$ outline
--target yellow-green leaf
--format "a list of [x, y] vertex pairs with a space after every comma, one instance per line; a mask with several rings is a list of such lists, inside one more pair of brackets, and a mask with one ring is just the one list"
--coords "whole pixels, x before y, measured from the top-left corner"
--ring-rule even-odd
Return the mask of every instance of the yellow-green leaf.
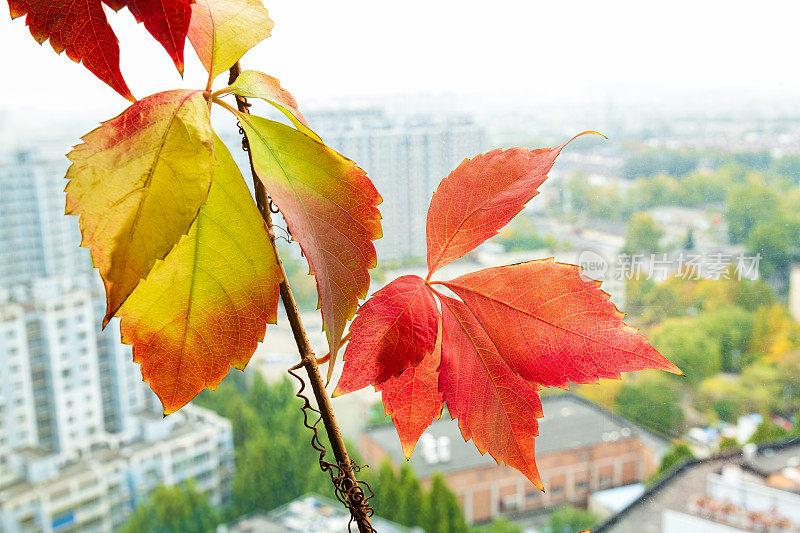
[[201, 91], [178, 90], [160, 93], [138, 101], [117, 117], [108, 121], [82, 138], [84, 142], [73, 149], [68, 156], [72, 164], [68, 171], [66, 213], [80, 215], [82, 246], [90, 248], [94, 265], [98, 268], [105, 285], [107, 300], [105, 323], [112, 317], [141, 279], [145, 278], [156, 260], [163, 258], [189, 229], [208, 193], [214, 164], [213, 142], [208, 106]]
[[324, 326], [330, 349], [329, 379], [346, 323], [354, 316], [358, 300], [366, 296], [370, 281], [368, 270], [377, 264], [373, 241], [381, 236], [380, 214], [376, 206], [381, 202], [381, 197], [365, 173], [352, 162], [325, 145], [288, 126], [259, 117], [237, 114], [248, 139], [256, 173], [279, 208], [293, 236], [299, 243], [309, 263], [310, 270], [316, 277]]
[[232, 67], [248, 50], [269, 36], [274, 22], [269, 18], [267, 11], [260, 0], [197, 0], [192, 6], [192, 16], [188, 36], [203, 65], [213, 78]]
[[311, 129], [307, 121], [300, 111], [294, 98], [288, 91], [282, 88], [278, 79], [261, 72], [249, 70], [241, 73], [232, 85], [220, 91], [220, 94], [232, 93], [236, 95], [248, 98], [259, 98], [268, 102], [284, 113], [299, 130], [318, 142], [322, 142], [321, 138]]
[[209, 194], [190, 230], [162, 261], [158, 261], [148, 276], [134, 291], [119, 311], [123, 342], [133, 345], [134, 360], [142, 365], [142, 375], [161, 400], [166, 415], [179, 409], [205, 388], [215, 389], [232, 367], [244, 369], [259, 341], [263, 340], [267, 322], [275, 323], [281, 274], [262, 219], [246, 185], [227, 148], [215, 137], [215, 146], [218, 162]]

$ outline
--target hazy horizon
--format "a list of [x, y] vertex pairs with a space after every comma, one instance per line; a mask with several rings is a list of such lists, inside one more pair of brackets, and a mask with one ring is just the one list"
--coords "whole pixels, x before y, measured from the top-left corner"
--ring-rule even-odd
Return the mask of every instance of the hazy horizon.
[[[502, 0], [488, 7], [475, 1], [425, 3], [421, 0], [406, 1], [402, 7], [360, 0], [337, 4], [311, 2], [311, 6], [285, 0], [275, 0], [266, 4], [275, 23], [272, 36], [244, 57], [244, 67], [265, 71], [279, 78], [305, 107], [321, 107], [342, 101], [426, 94], [437, 95], [444, 101], [465, 99], [470, 105], [631, 102], [677, 106], [703, 95], [711, 101], [747, 100], [768, 101], [788, 99], [800, 90], [800, 75], [793, 66], [796, 55], [795, 22], [800, 16], [800, 5], [789, 1], [772, 1], [756, 11], [751, 3], [712, 1], [699, 3], [682, 0], [657, 5], [627, 0], [602, 3], [580, 0], [571, 3], [531, 4]], [[22, 17], [11, 22], [5, 2], [0, 11], [0, 47], [14, 52], [3, 57], [9, 82], [0, 85], [0, 110], [62, 108], [67, 101], [74, 110], [96, 110], [98, 121], [127, 103], [87, 71], [63, 56], [56, 56], [48, 43], [39, 48], [31, 37]], [[108, 16], [121, 42], [123, 74], [137, 97], [176, 87], [203, 87], [206, 76], [187, 41], [185, 78], [181, 80], [167, 55], [126, 10]], [[226, 82], [221, 75], [216, 85]]]

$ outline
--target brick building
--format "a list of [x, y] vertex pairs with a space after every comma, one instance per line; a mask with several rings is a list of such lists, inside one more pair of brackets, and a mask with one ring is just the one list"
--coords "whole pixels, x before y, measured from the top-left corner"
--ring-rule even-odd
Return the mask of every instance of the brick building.
[[[591, 492], [640, 482], [653, 474], [667, 445], [666, 441], [636, 426], [630, 422], [571, 393], [542, 399], [544, 416], [539, 422], [539, 436], [536, 440], [537, 464], [546, 490], [543, 494], [518, 471], [505, 465], [499, 467], [488, 454], [482, 456], [471, 442], [465, 444], [456, 421], [435, 421], [419, 441], [410, 463], [424, 483], [436, 471], [441, 472], [459, 499], [468, 521], [472, 523], [487, 521], [499, 515], [513, 515], [537, 511], [565, 503], [585, 505]], [[361, 449], [367, 463], [377, 464], [387, 456], [395, 465], [405, 461], [394, 426], [384, 426], [368, 430], [362, 435]]]

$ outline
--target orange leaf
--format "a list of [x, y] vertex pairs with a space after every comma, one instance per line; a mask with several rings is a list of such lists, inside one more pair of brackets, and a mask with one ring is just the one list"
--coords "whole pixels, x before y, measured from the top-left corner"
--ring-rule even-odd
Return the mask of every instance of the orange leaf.
[[580, 383], [595, 383], [600, 378], [619, 378], [621, 373], [650, 368], [680, 373], [679, 369], [648, 344], [645, 337], [623, 322], [624, 315], [609, 300], [609, 295], [599, 288], [600, 282], [586, 280], [580, 276], [580, 267], [560, 263], [547, 259], [487, 269], [465, 275], [443, 284], [457, 294], [466, 304], [486, 331], [509, 366], [526, 380], [543, 385], [565, 387], [569, 381]]
[[514, 217], [538, 192], [537, 187], [542, 184], [560, 152], [570, 141], [557, 147], [530, 151], [524, 148], [513, 148], [505, 151], [498, 149], [464, 161], [442, 181], [433, 196], [428, 213], [426, 230], [427, 238], [429, 278], [435, 271], [466, 254], [494, 235]]
[[376, 293], [359, 309], [356, 317], [350, 327], [351, 338], [344, 355], [345, 365], [334, 395], [339, 395], [354, 391], [371, 384], [379, 384], [400, 373], [410, 366], [416, 365], [427, 355], [433, 351], [437, 336], [438, 312], [432, 292], [421, 278], [409, 275], [396, 279]]
[[237, 117], [246, 133], [256, 173], [279, 208], [293, 236], [300, 245], [316, 278], [323, 320], [331, 355], [328, 371], [330, 377], [346, 324], [355, 315], [359, 298], [365, 298], [370, 282], [368, 270], [375, 267], [377, 260], [373, 241], [381, 236], [380, 214], [377, 208], [382, 199], [364, 171], [332, 149], [301, 132], [285, 125], [259, 117], [238, 113]]
[[[599, 378], [619, 378], [622, 372], [653, 368], [680, 374], [680, 370], [649, 345], [645, 337], [623, 322], [624, 315], [612, 304], [598, 282], [582, 278], [579, 267], [555, 262], [551, 259], [481, 270], [447, 282], [418, 280], [411, 276], [395, 281], [364, 304], [350, 330], [354, 334], [345, 354], [345, 371], [337, 391], [346, 392], [373, 382], [382, 393], [387, 415], [391, 413], [406, 456], [410, 455], [417, 441], [446, 401], [450, 414], [458, 420], [463, 437], [474, 442], [479, 451], [520, 470], [537, 488], [542, 486], [533, 454], [539, 419], [543, 414], [537, 390], [543, 386], [565, 386], [571, 381], [580, 383], [597, 382]], [[554, 149], [494, 151], [464, 163], [446, 178], [435, 193], [427, 219], [429, 277], [437, 269], [469, 252], [507, 223], [533, 197], [563, 145]], [[434, 351], [413, 367], [420, 352], [427, 352], [431, 335], [420, 335], [414, 326], [430, 321], [431, 304], [413, 303], [418, 291], [439, 283], [454, 292], [461, 300], [436, 293], [441, 305], [440, 331]], [[380, 384], [381, 377], [407, 367], [401, 374]], [[405, 283], [405, 292], [391, 285]]]

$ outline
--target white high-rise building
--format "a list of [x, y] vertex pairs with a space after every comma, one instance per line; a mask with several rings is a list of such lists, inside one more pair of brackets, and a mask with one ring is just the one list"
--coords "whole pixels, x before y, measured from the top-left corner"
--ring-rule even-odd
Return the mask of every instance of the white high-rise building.
[[35, 445], [38, 441], [34, 401], [25, 324], [25, 310], [19, 305], [0, 306], [0, 354], [3, 354], [2, 361], [4, 375], [0, 382], [0, 486], [14, 476], [9, 462], [12, 450]]
[[367, 172], [384, 200], [379, 208], [382, 214], [383, 238], [375, 242], [379, 260], [398, 260], [412, 257], [423, 258], [426, 253], [425, 228], [427, 212], [432, 194], [440, 182], [466, 158], [471, 158], [484, 151], [486, 142], [484, 130], [466, 117], [435, 119], [427, 118], [399, 121], [389, 119], [380, 110], [369, 109], [358, 111], [317, 112], [308, 115], [310, 122], [326, 143], [355, 162]]
[[88, 250], [79, 247], [77, 217], [64, 216], [64, 176], [69, 162], [62, 158], [50, 162], [22, 153], [0, 163], [0, 366], [4, 373], [0, 383], [0, 533], [76, 530], [106, 532], [114, 531], [158, 483], [173, 484], [189, 479], [217, 505], [228, 499], [233, 468], [233, 441], [230, 423], [203, 409], [188, 409], [163, 421], [159, 401], [142, 379], [139, 366], [132, 362], [131, 347], [120, 344], [118, 324], [114, 321], [101, 333], [100, 320], [104, 313], [104, 292], [97, 274], [91, 272]]
[[87, 272], [91, 265], [88, 251], [79, 247], [78, 218], [64, 215], [65, 196], [63, 191], [67, 181], [63, 178], [69, 163], [63, 156], [49, 159], [27, 152], [18, 152], [0, 161], [0, 286], [7, 286], [50, 275], [68, 275]]

